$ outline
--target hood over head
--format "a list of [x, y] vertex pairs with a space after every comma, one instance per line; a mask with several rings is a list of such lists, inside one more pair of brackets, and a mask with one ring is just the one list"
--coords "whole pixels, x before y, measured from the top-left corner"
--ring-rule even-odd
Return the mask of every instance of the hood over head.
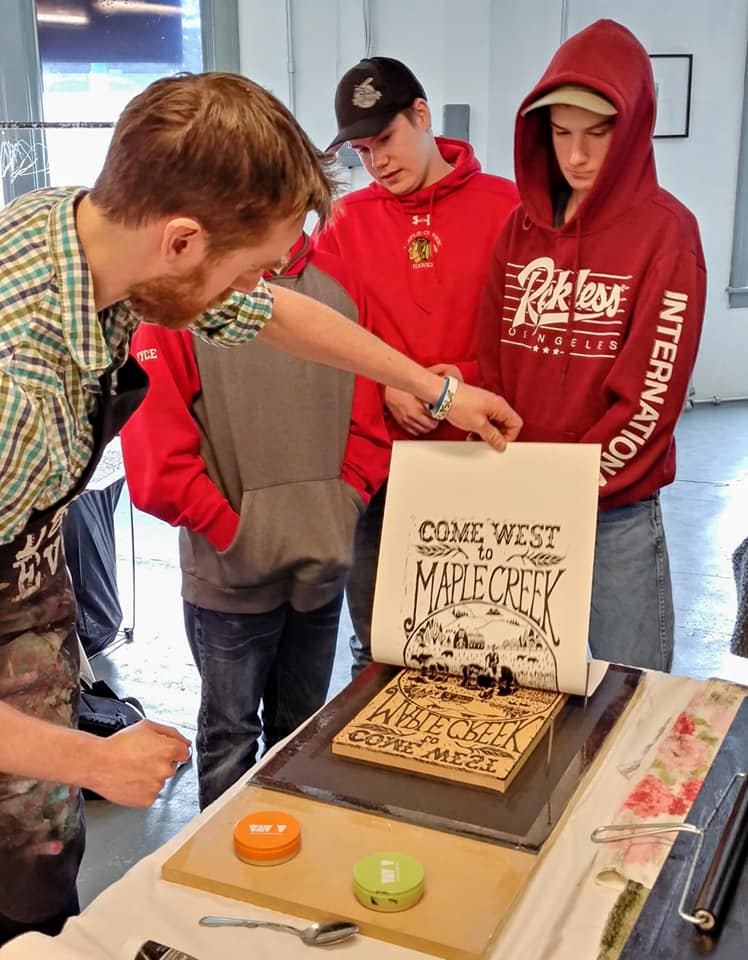
[[615, 125], [608, 154], [591, 190], [572, 220], [581, 217], [587, 227], [614, 219], [629, 209], [633, 203], [657, 189], [657, 183], [652, 136], [656, 103], [652, 67], [646, 50], [629, 30], [612, 20], [599, 20], [570, 38], [558, 49], [538, 83], [520, 105], [515, 128], [515, 173], [522, 204], [531, 221], [549, 227], [553, 225], [552, 191], [565, 182], [558, 168], [552, 146], [548, 106], [537, 103], [562, 86], [581, 87], [600, 95], [615, 108]]

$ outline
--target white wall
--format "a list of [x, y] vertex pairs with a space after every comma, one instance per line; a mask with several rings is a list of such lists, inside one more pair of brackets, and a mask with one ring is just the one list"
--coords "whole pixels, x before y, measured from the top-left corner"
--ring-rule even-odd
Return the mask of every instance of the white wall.
[[[612, 17], [629, 27], [651, 53], [693, 53], [694, 63], [690, 137], [655, 141], [660, 182], [693, 210], [700, 223], [709, 273], [707, 308], [701, 348], [694, 376], [696, 398], [748, 396], [748, 309], [729, 309], [726, 291], [729, 279], [745, 61], [748, 38], [748, 3], [739, 0], [514, 0], [371, 0], [371, 54], [395, 56], [408, 64], [420, 78], [429, 96], [436, 133], [441, 131], [443, 103], [464, 102], [471, 104], [471, 141], [486, 170], [512, 177], [512, 138], [516, 106], [536, 81], [565, 33], [569, 36], [600, 17]], [[366, 54], [363, 0], [293, 0], [296, 113], [303, 126], [320, 146], [326, 146], [335, 130], [333, 107], [334, 88], [341, 74]], [[241, 70], [288, 102], [288, 82], [285, 3], [280, 0], [240, 0]], [[360, 168], [354, 173], [354, 187], [366, 180]]]

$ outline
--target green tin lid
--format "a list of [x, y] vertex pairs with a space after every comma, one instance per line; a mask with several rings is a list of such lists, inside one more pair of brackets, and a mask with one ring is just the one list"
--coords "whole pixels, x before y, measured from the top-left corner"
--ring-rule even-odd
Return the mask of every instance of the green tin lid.
[[423, 866], [417, 859], [405, 854], [391, 851], [372, 853], [355, 863], [353, 883], [355, 896], [365, 906], [371, 909], [382, 911], [398, 911], [407, 909], [415, 905], [423, 897], [425, 878]]

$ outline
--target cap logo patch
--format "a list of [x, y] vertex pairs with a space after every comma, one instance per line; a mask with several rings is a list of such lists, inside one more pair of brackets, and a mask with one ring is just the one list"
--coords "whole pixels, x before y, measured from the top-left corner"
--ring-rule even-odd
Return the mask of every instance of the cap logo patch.
[[374, 78], [370, 76], [360, 83], [355, 85], [353, 89], [352, 100], [353, 105], [360, 108], [367, 109], [375, 105], [382, 98], [382, 92], [373, 86]]

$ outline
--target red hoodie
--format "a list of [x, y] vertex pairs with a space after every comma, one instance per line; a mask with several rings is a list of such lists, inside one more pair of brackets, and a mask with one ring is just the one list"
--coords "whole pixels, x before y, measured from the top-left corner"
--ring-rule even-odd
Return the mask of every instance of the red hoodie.
[[[685, 207], [657, 184], [652, 138], [655, 98], [652, 70], [646, 51], [630, 32], [611, 20], [600, 20], [569, 40], [558, 50], [538, 84], [520, 106], [515, 128], [515, 163], [521, 203], [509, 219], [495, 247], [480, 313], [479, 360], [483, 384], [503, 395], [524, 419], [520, 440], [601, 443], [600, 506], [608, 508], [637, 501], [673, 481], [675, 470], [674, 428], [683, 404], [697, 351], [704, 311], [706, 275], [697, 222]], [[591, 87], [612, 102], [618, 110], [608, 154], [591, 190], [568, 223], [554, 227], [551, 187], [560, 177], [550, 141], [548, 109], [535, 109], [523, 117], [522, 110], [539, 97], [565, 83]]]
[[[349, 275], [355, 276], [366, 299], [366, 323], [376, 335], [425, 367], [444, 362], [458, 365], [466, 382], [477, 382], [476, 341], [477, 312], [492, 247], [518, 197], [512, 182], [483, 173], [469, 143], [436, 137], [441, 155], [455, 169], [433, 185], [404, 196], [395, 196], [376, 182], [341, 198], [335, 215], [316, 240], [317, 247], [343, 257]], [[445, 421], [422, 439], [461, 439], [465, 435]], [[388, 416], [391, 439], [414, 439]]]

